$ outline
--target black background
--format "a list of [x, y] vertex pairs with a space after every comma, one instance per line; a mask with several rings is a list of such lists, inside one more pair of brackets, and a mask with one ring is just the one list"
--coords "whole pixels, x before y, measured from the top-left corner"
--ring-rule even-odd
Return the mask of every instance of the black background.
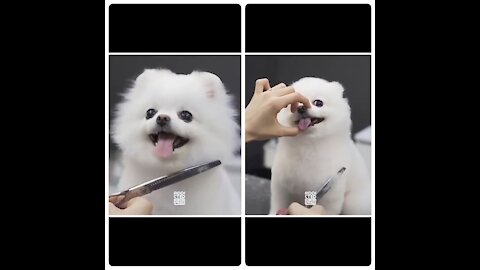
[[109, 6], [110, 22], [109, 48], [110, 52], [241, 52], [241, 6], [236, 4], [115, 4]]
[[158, 265], [189, 266], [239, 266], [241, 261], [241, 218], [185, 218], [129, 218], [117, 217], [109, 219], [110, 236], [109, 241], [109, 263], [114, 266], [154, 266]]
[[367, 4], [248, 4], [246, 8], [246, 52], [371, 52], [371, 7]]
[[371, 217], [352, 217], [332, 218], [328, 217], [318, 218], [296, 217], [281, 217], [273, 218], [247, 217], [245, 225], [246, 264], [250, 266], [287, 265], [292, 266], [296, 265], [309, 266], [368, 266], [371, 262]]

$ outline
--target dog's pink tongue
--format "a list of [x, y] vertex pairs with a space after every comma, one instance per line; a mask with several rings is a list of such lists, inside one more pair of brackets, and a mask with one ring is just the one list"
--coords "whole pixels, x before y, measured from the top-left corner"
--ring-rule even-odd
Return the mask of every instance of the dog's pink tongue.
[[302, 131], [307, 129], [309, 126], [311, 122], [311, 118], [301, 118], [298, 124], [298, 128]]
[[155, 147], [154, 151], [157, 156], [161, 158], [167, 158], [173, 155], [173, 149], [174, 137], [168, 138], [159, 138], [155, 146]]

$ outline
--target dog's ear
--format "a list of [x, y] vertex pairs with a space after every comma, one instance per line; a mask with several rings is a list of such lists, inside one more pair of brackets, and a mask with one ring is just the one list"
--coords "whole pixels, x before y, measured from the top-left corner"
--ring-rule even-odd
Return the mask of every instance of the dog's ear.
[[141, 86], [145, 84], [150, 78], [154, 77], [154, 75], [156, 72], [156, 70], [154, 69], [146, 69], [136, 78], [135, 82], [136, 88], [141, 88]]
[[146, 69], [136, 78], [135, 83], [135, 85], [137, 89], [141, 89], [143, 85], [144, 85], [153, 78], [157, 78], [160, 76], [173, 73], [170, 70], [166, 69]]
[[332, 81], [331, 83], [330, 81], [330, 85], [334, 91], [340, 95], [342, 97], [343, 97], [344, 89], [344, 88], [340, 83], [336, 81]]
[[199, 78], [206, 90], [205, 94], [209, 98], [214, 99], [218, 98], [219, 95], [224, 95], [226, 91], [224, 86], [220, 78], [216, 75], [208, 72], [195, 71], [190, 74]]

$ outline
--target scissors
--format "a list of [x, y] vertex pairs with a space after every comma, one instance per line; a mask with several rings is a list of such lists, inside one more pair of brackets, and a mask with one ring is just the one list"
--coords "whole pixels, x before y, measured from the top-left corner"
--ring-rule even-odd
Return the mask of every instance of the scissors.
[[154, 191], [173, 184], [181, 181], [206, 171], [211, 169], [221, 164], [220, 159], [215, 161], [209, 162], [204, 164], [193, 166], [176, 172], [169, 175], [163, 176], [153, 179], [141, 184], [135, 186], [123, 191], [112, 194], [109, 196], [109, 200], [116, 206], [120, 208], [125, 208], [127, 203], [130, 199], [148, 194]]
[[[317, 201], [321, 199], [331, 188], [336, 179], [338, 179], [345, 172], [346, 168], [342, 167], [337, 173], [337, 174], [328, 178], [327, 179], [322, 187], [316, 194], [316, 199]], [[277, 215], [288, 215], [288, 209], [286, 208], [282, 208], [278, 210], [277, 211]], [[306, 205], [307, 208], [310, 208], [314, 205]]]
[[[324, 185], [322, 187], [316, 194], [316, 200], [319, 201], [331, 188], [336, 179], [340, 177], [345, 172], [346, 168], [344, 167], [342, 167], [337, 173], [336, 175], [330, 177], [326, 180]], [[314, 205], [308, 205], [305, 207], [310, 208]]]

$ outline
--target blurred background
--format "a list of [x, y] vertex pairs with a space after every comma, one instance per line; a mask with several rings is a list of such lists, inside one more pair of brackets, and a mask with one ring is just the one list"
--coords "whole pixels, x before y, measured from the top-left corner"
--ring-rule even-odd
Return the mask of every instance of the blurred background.
[[[282, 82], [288, 85], [304, 77], [318, 77], [330, 81], [339, 81], [345, 89], [344, 96], [348, 98], [351, 109], [352, 127], [352, 136], [365, 160], [370, 169], [370, 144], [371, 106], [370, 73], [370, 56], [355, 55], [311, 56], [268, 56], [246, 55], [246, 65], [245, 100], [247, 104], [252, 97], [256, 80], [260, 78], [268, 78], [272, 87], [277, 84]], [[276, 145], [276, 140], [256, 141], [246, 144], [246, 208], [246, 214], [267, 214], [269, 210], [270, 198], [270, 181], [271, 175], [270, 168]]]
[[[241, 125], [241, 99], [240, 95], [241, 83], [241, 56], [169, 56], [148, 55], [144, 56], [128, 55], [111, 55], [109, 58], [110, 67], [109, 80], [109, 109], [110, 129], [116, 106], [121, 100], [121, 93], [124, 93], [132, 84], [137, 77], [147, 68], [165, 68], [170, 70], [175, 73], [188, 74], [195, 70], [206, 71], [216, 74], [223, 82], [227, 90], [234, 98], [233, 104], [238, 113], [236, 120]], [[110, 173], [110, 192], [116, 192], [116, 186], [121, 168], [117, 167], [118, 149], [109, 135]], [[241, 169], [240, 148], [236, 151], [236, 155], [233, 160], [223, 162], [237, 191], [240, 193]]]

